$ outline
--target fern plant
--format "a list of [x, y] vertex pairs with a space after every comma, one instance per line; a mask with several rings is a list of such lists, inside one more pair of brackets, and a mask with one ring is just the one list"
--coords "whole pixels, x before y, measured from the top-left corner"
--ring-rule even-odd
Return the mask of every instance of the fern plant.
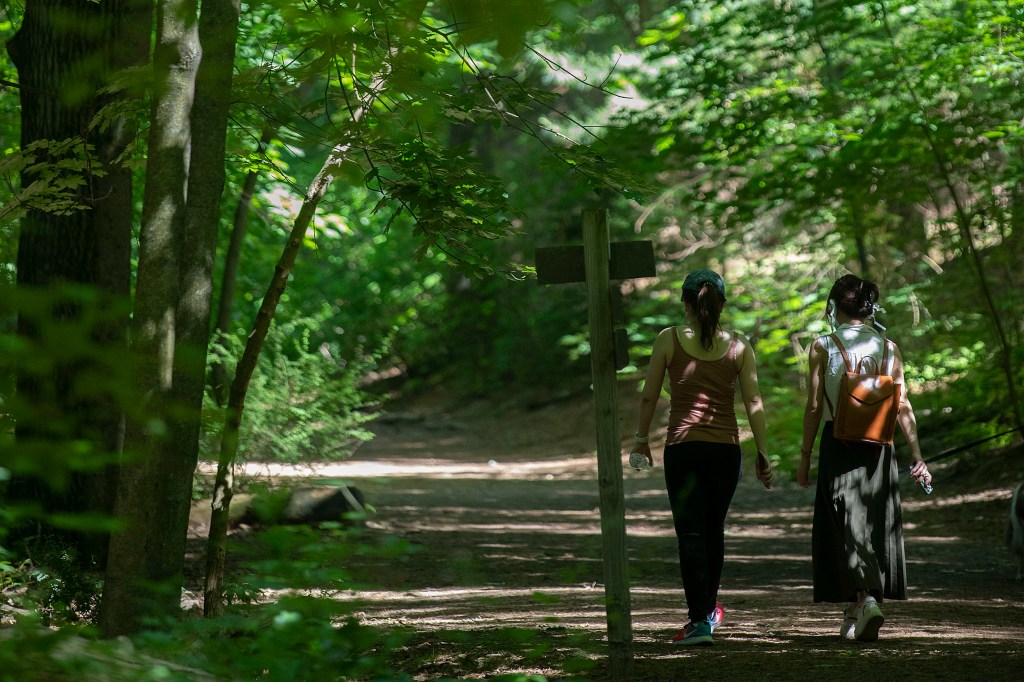
[[[373, 364], [376, 356], [362, 356], [352, 360], [338, 358], [336, 349], [327, 341], [315, 347], [312, 340], [323, 324], [321, 315], [287, 321], [276, 326], [269, 333], [258, 369], [252, 379], [247, 396], [245, 415], [240, 435], [239, 453], [241, 458], [248, 461], [296, 463], [345, 460], [363, 442], [374, 436], [365, 426], [374, 417], [369, 410], [370, 398], [359, 387], [359, 379]], [[223, 409], [208, 395], [204, 407], [204, 452], [214, 454], [224, 420]], [[231, 374], [244, 346], [244, 339], [239, 336], [223, 336], [213, 341], [210, 355], [223, 362]]]

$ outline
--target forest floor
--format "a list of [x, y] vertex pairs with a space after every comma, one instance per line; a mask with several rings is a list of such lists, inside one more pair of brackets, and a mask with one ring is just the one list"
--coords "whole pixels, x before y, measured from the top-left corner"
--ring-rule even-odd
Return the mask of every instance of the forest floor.
[[[592, 403], [587, 392], [531, 408], [517, 403], [466, 402], [435, 395], [406, 403], [374, 424], [378, 436], [344, 463], [319, 467], [314, 476], [353, 481], [377, 511], [366, 527], [369, 540], [398, 537], [412, 543], [414, 550], [399, 560], [367, 557], [349, 567], [363, 585], [352, 597], [361, 620], [373, 625], [402, 628], [409, 636], [395, 654], [393, 666], [418, 680], [483, 679], [501, 675], [541, 675], [553, 680], [609, 680]], [[767, 493], [754, 478], [749, 457], [727, 521], [726, 563], [720, 596], [727, 613], [711, 647], [684, 648], [669, 641], [685, 622], [685, 604], [678, 575], [676, 545], [663, 485], [660, 443], [653, 443], [657, 467], [640, 473], [626, 467], [624, 475], [635, 680], [655, 682], [686, 679], [855, 680], [975, 679], [992, 681], [1024, 679], [1024, 584], [1015, 580], [1016, 567], [1004, 543], [1011, 489], [1024, 478], [1024, 451], [972, 453], [970, 466], [935, 463], [935, 492], [928, 497], [908, 479], [902, 488], [910, 599], [882, 603], [886, 619], [877, 643], [843, 641], [838, 635], [840, 605], [812, 603], [810, 547], [813, 489], [800, 489], [788, 474], [779, 476], [773, 490]], [[625, 383], [619, 403], [624, 433], [630, 433], [637, 387]]]

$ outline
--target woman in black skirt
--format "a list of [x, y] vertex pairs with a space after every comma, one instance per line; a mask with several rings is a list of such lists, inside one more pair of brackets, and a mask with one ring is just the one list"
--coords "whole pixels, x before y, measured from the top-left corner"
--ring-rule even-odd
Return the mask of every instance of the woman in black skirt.
[[[841, 375], [847, 370], [840, 347], [826, 334], [810, 345], [808, 395], [805, 411], [800, 463], [796, 477], [801, 486], [810, 487], [811, 456], [820, 421], [824, 421], [818, 455], [818, 474], [812, 534], [813, 596], [815, 602], [846, 603], [839, 633], [843, 638], [875, 642], [884, 619], [879, 603], [886, 599], [906, 599], [906, 573], [898, 480], [899, 471], [893, 447], [842, 442], [833, 438], [831, 405], [835, 404]], [[847, 352], [851, 365], [871, 374], [879, 371], [886, 340], [872, 323], [880, 292], [874, 283], [848, 274], [836, 281], [829, 294], [826, 313]], [[909, 445], [912, 462], [910, 472], [916, 480], [930, 484], [931, 477], [923, 460], [917, 434], [916, 421], [906, 388], [902, 358], [895, 343], [891, 374], [902, 389], [898, 421]]]

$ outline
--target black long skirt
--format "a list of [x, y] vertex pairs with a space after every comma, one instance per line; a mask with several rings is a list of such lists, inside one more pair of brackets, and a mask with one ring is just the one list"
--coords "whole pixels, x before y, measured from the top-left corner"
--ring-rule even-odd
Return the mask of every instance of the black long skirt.
[[832, 435], [832, 422], [825, 422], [819, 452], [819, 466], [812, 532], [813, 602], [843, 603], [856, 601], [858, 591], [865, 590], [877, 599], [906, 599], [906, 570], [897, 465], [892, 446], [883, 447], [839, 442]]

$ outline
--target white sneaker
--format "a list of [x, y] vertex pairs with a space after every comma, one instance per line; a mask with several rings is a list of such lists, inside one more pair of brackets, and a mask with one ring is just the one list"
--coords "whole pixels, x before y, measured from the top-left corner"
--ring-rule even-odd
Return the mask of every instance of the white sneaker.
[[865, 600], [863, 604], [854, 610], [854, 615], [856, 618], [856, 624], [854, 630], [854, 636], [856, 640], [866, 642], [872, 642], [877, 640], [879, 630], [884, 622], [884, 616], [874, 597], [868, 596]]
[[857, 619], [855, 615], [855, 607], [850, 606], [843, 610], [843, 618], [839, 632], [840, 636], [844, 639], [855, 639], [855, 630], [857, 623]]

